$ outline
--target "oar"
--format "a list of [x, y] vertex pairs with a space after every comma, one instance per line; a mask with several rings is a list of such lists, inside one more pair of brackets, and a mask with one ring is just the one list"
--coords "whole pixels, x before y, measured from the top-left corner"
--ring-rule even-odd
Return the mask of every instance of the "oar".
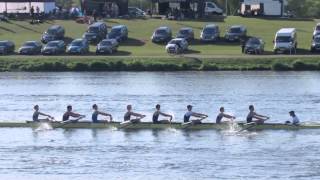
[[54, 128], [60, 128], [68, 124], [72, 123], [77, 122], [81, 119], [85, 117], [84, 115], [82, 116], [80, 116], [76, 119], [69, 119], [71, 120], [61, 121], [59, 122], [61, 125]]
[[125, 128], [131, 125], [133, 125], [132, 121], [134, 120], [138, 120], [141, 121], [141, 119], [142, 119], [146, 116], [144, 116], [134, 119], [132, 119], [127, 121], [121, 122], [118, 128]]
[[192, 120], [188, 121], [190, 122], [182, 123], [183, 130], [184, 129], [185, 129], [195, 124], [192, 123], [195, 121], [201, 121], [206, 118], [208, 117], [203, 117], [198, 119]]
[[[253, 122], [243, 124], [244, 126], [248, 125], [252, 125], [250, 126], [249, 126], [238, 131], [237, 133], [250, 129], [258, 125], [259, 125], [258, 122], [255, 121]], [[264, 122], [268, 120], [269, 119], [271, 118], [267, 117], [266, 119], [262, 120]]]

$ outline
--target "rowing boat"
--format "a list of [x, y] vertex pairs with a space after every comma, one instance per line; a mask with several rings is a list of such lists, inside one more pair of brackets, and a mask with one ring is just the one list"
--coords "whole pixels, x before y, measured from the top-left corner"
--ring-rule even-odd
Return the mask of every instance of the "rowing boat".
[[[216, 130], [229, 129], [233, 124], [225, 123], [218, 124], [214, 123], [204, 123], [193, 125], [186, 127], [181, 123], [174, 122], [170, 124], [154, 124], [151, 122], [142, 122], [135, 124], [131, 124], [123, 128], [126, 129], [165, 129], [169, 128], [180, 129], [201, 130], [205, 130], [216, 129]], [[240, 128], [248, 128], [251, 130], [262, 130], [266, 129], [279, 130], [288, 130], [311, 129], [320, 129], [320, 123], [307, 123], [301, 124], [297, 126], [295, 125], [291, 125], [276, 123], [266, 123], [259, 125], [249, 125], [242, 122], [234, 124]], [[54, 128], [66, 128], [64, 129], [73, 128], [84, 128], [88, 129], [111, 128], [121, 128], [120, 122], [95, 123], [94, 123], [87, 121], [81, 121], [83, 122], [66, 123], [64, 124], [60, 122], [53, 122], [47, 123]], [[40, 127], [43, 123], [33, 122], [27, 121], [25, 122], [0, 122], [0, 128], [36, 128]]]

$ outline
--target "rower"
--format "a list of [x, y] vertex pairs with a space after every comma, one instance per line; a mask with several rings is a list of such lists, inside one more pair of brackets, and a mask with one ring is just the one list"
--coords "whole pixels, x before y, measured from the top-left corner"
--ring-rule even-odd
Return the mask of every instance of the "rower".
[[258, 114], [254, 111], [254, 107], [255, 106], [251, 105], [249, 107], [249, 114], [247, 116], [247, 123], [252, 123], [263, 124], [264, 122], [265, 121], [269, 119], [269, 117], [267, 116], [262, 115]]
[[[153, 118], [152, 119], [154, 124], [163, 124], [170, 123], [173, 117], [172, 115], [167, 114], [160, 111], [160, 106], [158, 103], [156, 106], [156, 110], [153, 115]], [[159, 116], [161, 115], [165, 117], [169, 117], [171, 119], [167, 120], [159, 120]]]
[[193, 117], [201, 118], [196, 120], [191, 120], [193, 124], [201, 124], [201, 120], [202, 120], [208, 117], [209, 116], [204, 114], [192, 112], [192, 106], [190, 105], [188, 105], [187, 108], [188, 111], [185, 113], [184, 118], [184, 123], [186, 123], [190, 122], [190, 118]]
[[300, 121], [298, 117], [296, 115], [294, 111], [290, 111], [289, 114], [292, 118], [292, 122], [288, 121], [286, 121], [286, 124], [299, 125]]
[[102, 112], [98, 110], [98, 107], [95, 103], [92, 107], [94, 111], [92, 115], [92, 122], [95, 123], [104, 123], [109, 121], [105, 120], [98, 120], [98, 115], [106, 116], [110, 117], [110, 123], [112, 120], [112, 115], [104, 112]]
[[[69, 105], [67, 107], [67, 113], [66, 111], [63, 115], [63, 117], [62, 121], [75, 121], [75, 122], [85, 117], [85, 115], [77, 114], [79, 113], [72, 112], [72, 107], [73, 106]], [[69, 118], [70, 116], [75, 118], [77, 118], [73, 120], [69, 120]]]
[[236, 118], [236, 117], [229, 115], [224, 113], [224, 107], [220, 107], [220, 112], [216, 118], [216, 123], [219, 124], [220, 124], [223, 118], [226, 118], [232, 120]]
[[[39, 107], [40, 106], [36, 105], [35, 104], [34, 109], [35, 110], [32, 117], [34, 122], [36, 122], [49, 121], [49, 119], [54, 119], [53, 117], [47, 114], [43, 113], [39, 111]], [[44, 119], [39, 119], [39, 115], [49, 117]]]
[[[124, 116], [124, 121], [126, 122], [130, 121], [132, 123], [137, 123], [141, 122], [141, 119], [147, 116], [141, 114], [132, 112], [132, 105], [127, 105], [127, 111]], [[136, 119], [131, 119], [131, 116], [134, 116], [135, 118]]]

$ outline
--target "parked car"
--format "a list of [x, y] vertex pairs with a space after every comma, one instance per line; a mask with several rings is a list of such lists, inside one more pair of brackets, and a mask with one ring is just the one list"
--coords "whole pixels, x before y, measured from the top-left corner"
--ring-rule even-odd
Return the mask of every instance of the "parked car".
[[274, 54], [283, 53], [295, 54], [297, 49], [298, 42], [297, 41], [297, 36], [296, 29], [294, 28], [282, 28], [276, 33], [274, 41], [274, 49], [273, 47]]
[[320, 52], [320, 34], [319, 34], [315, 36], [314, 37], [312, 41], [311, 48], [311, 50], [310, 48], [311, 52]]
[[83, 34], [82, 38], [83, 38], [87, 39], [89, 43], [97, 43], [99, 42], [106, 37], [107, 33], [108, 33], [107, 26], [104, 22], [97, 22], [88, 26], [88, 27], [87, 31]]
[[236, 41], [240, 41], [240, 39], [245, 39], [247, 36], [247, 28], [245, 26], [241, 25], [235, 25], [230, 27], [229, 27], [226, 32], [225, 36], [225, 40], [228, 41], [232, 42]]
[[320, 34], [320, 23], [318, 23], [315, 27], [314, 29], [313, 36], [314, 37], [319, 34]]
[[188, 42], [183, 38], [176, 38], [169, 41], [170, 42], [166, 45], [165, 49], [166, 48], [167, 53], [171, 54], [175, 54], [182, 53], [188, 50]]
[[119, 44], [117, 40], [115, 39], [105, 39], [103, 40], [97, 45], [96, 54], [111, 54], [117, 51]]
[[113, 26], [110, 32], [107, 36], [107, 39], [115, 39], [119, 42], [120, 42], [124, 41], [128, 39], [128, 30], [127, 26], [123, 25], [116, 25], [118, 26]]
[[164, 43], [169, 42], [172, 38], [172, 32], [171, 28], [164, 26], [162, 27], [160, 27], [155, 30], [151, 38], [152, 42], [157, 43]]
[[216, 14], [221, 15], [223, 14], [223, 10], [217, 6], [218, 5], [213, 2], [207, 1], [206, 0], [204, 10], [205, 14], [209, 15], [210, 14]]
[[67, 49], [67, 53], [70, 54], [81, 54], [81, 55], [85, 54], [89, 52], [89, 44], [87, 40], [85, 39], [77, 39], [73, 40], [68, 46]]
[[62, 26], [58, 25], [54, 25], [50, 27], [43, 33], [41, 40], [41, 42], [46, 43], [51, 42], [49, 41], [59, 40], [63, 40], [64, 38], [65, 33], [65, 29]]
[[64, 42], [65, 41], [59, 40], [55, 41], [51, 41], [46, 44], [42, 49], [41, 51], [42, 55], [56, 55], [65, 53], [66, 50], [66, 46]]
[[34, 55], [39, 54], [41, 53], [42, 45], [40, 42], [36, 41], [29, 41], [25, 42], [18, 50], [19, 54], [24, 55]]
[[254, 37], [250, 38], [249, 38], [245, 45], [244, 52], [246, 54], [263, 54], [264, 50], [265, 43], [262, 39]]
[[14, 53], [15, 48], [15, 44], [11, 41], [5, 40], [4, 41], [0, 41], [0, 54], [5, 55], [9, 54]]
[[146, 12], [145, 12], [142, 10], [136, 7], [128, 7], [128, 14], [132, 17], [142, 17], [146, 16]]
[[183, 27], [185, 28], [181, 28], [178, 32], [176, 36], [176, 38], [183, 38], [187, 40], [188, 41], [194, 40], [194, 33], [193, 29], [188, 27]]
[[218, 26], [214, 24], [208, 24], [210, 25], [206, 25], [201, 32], [200, 36], [200, 40], [203, 42], [214, 42], [218, 40], [219, 40], [220, 37], [220, 33], [219, 26]]

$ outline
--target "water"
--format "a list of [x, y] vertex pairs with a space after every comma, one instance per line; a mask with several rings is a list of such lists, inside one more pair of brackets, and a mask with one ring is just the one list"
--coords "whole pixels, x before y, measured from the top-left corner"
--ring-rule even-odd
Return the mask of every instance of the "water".
[[[112, 129], [93, 130], [89, 129], [33, 131], [27, 128], [2, 128], [0, 139], [0, 179], [111, 179], [268, 179], [320, 179], [320, 156], [318, 155], [320, 143], [320, 130], [281, 131], [277, 130], [235, 133], [227, 131], [206, 130], [202, 131], [183, 131], [171, 129], [156, 131], [149, 130], [127, 131]], [[320, 73], [314, 72], [285, 73], [265, 72], [182, 72], [180, 73], [0, 73], [0, 117], [2, 121], [30, 119], [33, 104], [39, 104], [43, 111], [52, 114], [59, 120], [67, 104], [72, 104], [77, 112], [90, 116], [92, 103], [98, 103], [100, 108], [113, 114], [116, 119], [121, 119], [128, 103], [133, 104], [136, 111], [150, 116], [156, 103], [161, 103], [164, 111], [175, 113], [175, 121], [181, 121], [186, 105], [193, 104], [195, 111], [206, 113], [210, 116], [208, 121], [214, 120], [219, 107], [223, 106], [238, 119], [245, 119], [248, 104], [254, 104], [258, 112], [271, 116], [271, 121], [282, 122], [288, 119], [288, 110], [295, 110], [302, 121], [319, 121], [320, 87], [318, 83], [320, 79]]]

